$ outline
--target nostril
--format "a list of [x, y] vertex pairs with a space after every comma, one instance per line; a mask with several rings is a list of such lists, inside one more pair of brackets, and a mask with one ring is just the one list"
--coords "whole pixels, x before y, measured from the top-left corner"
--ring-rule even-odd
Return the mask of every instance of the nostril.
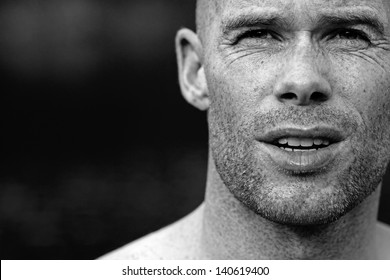
[[327, 100], [328, 100], [328, 96], [326, 94], [319, 92], [313, 92], [311, 96], [310, 97], [311, 100], [315, 102], [323, 102]]
[[293, 100], [298, 98], [296, 94], [291, 92], [288, 92], [283, 94], [279, 97], [282, 99], [287, 100]]

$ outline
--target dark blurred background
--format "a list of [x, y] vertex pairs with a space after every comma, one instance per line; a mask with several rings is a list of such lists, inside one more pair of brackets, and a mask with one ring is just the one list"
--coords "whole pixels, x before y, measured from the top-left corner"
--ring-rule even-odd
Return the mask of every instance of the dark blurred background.
[[[0, 5], [1, 143], [0, 172], [0, 259], [92, 259], [174, 221], [193, 210], [203, 199], [206, 176], [207, 150], [207, 131], [206, 114], [193, 108], [182, 99], [178, 85], [174, 46], [175, 31], [182, 26], [194, 28], [195, 0], [3, 0]], [[388, 174], [384, 184], [379, 219], [390, 224], [390, 177]]]

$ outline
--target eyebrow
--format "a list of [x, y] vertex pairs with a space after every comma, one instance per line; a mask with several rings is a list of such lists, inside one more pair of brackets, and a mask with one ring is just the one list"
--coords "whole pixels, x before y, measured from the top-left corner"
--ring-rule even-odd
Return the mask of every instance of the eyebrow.
[[270, 13], [265, 14], [242, 14], [235, 17], [227, 18], [222, 21], [222, 30], [223, 34], [227, 34], [231, 31], [240, 29], [244, 28], [260, 26], [276, 26], [274, 25], [283, 26], [288, 26], [292, 24], [291, 20], [288, 20], [282, 16], [278, 14]]
[[337, 26], [364, 25], [369, 26], [374, 29], [381, 34], [384, 34], [385, 30], [385, 26], [377, 17], [370, 14], [364, 13], [347, 13], [342, 15], [321, 15], [317, 21], [319, 26]]
[[[222, 33], [226, 35], [231, 31], [246, 28], [261, 26], [277, 26], [284, 27], [287, 29], [293, 25], [294, 21], [291, 17], [287, 18], [279, 13], [252, 13], [248, 14], [243, 14], [222, 20]], [[385, 26], [374, 13], [363, 11], [348, 11], [337, 14], [330, 13], [326, 14], [321, 14], [314, 19], [317, 26], [348, 26], [361, 24], [369, 26], [378, 32], [383, 35], [385, 31]]]

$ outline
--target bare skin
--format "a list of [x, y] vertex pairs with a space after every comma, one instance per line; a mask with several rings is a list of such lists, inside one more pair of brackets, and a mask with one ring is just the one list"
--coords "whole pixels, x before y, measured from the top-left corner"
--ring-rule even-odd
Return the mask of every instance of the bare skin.
[[[286, 1], [264, 0], [201, 0], [198, 4], [198, 35], [187, 29], [179, 30], [176, 42], [179, 66], [179, 78], [183, 96], [197, 108], [208, 111], [210, 138], [210, 151], [205, 202], [191, 214], [178, 222], [103, 257], [109, 259], [390, 259], [390, 228], [376, 220], [382, 178], [390, 158], [390, 129], [387, 125], [390, 121], [390, 2], [380, 0], [290, 0]], [[309, 142], [308, 137], [325, 139], [326, 133], [334, 135], [328, 150], [306, 151], [284, 150], [266, 137], [278, 130], [279, 144], [288, 138], [288, 147], [294, 147], [296, 138]]]

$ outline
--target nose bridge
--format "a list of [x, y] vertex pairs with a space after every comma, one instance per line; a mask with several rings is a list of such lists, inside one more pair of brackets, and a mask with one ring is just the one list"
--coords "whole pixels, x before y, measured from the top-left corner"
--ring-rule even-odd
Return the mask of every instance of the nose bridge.
[[315, 47], [311, 41], [311, 39], [306, 36], [300, 40], [296, 45], [292, 51], [291, 57], [287, 60], [287, 64], [284, 70], [291, 75], [296, 75], [296, 78], [304, 79], [304, 78], [308, 79], [312, 76], [316, 75], [320, 75], [321, 69], [319, 69], [320, 56], [318, 51]]
[[286, 57], [279, 76], [275, 86], [275, 93], [280, 102], [285, 102], [292, 103], [296, 105], [307, 105], [315, 102], [324, 101], [330, 98], [331, 92], [330, 85], [325, 77], [327, 70], [326, 62], [320, 51], [313, 43], [309, 33], [308, 32], [301, 35]]

